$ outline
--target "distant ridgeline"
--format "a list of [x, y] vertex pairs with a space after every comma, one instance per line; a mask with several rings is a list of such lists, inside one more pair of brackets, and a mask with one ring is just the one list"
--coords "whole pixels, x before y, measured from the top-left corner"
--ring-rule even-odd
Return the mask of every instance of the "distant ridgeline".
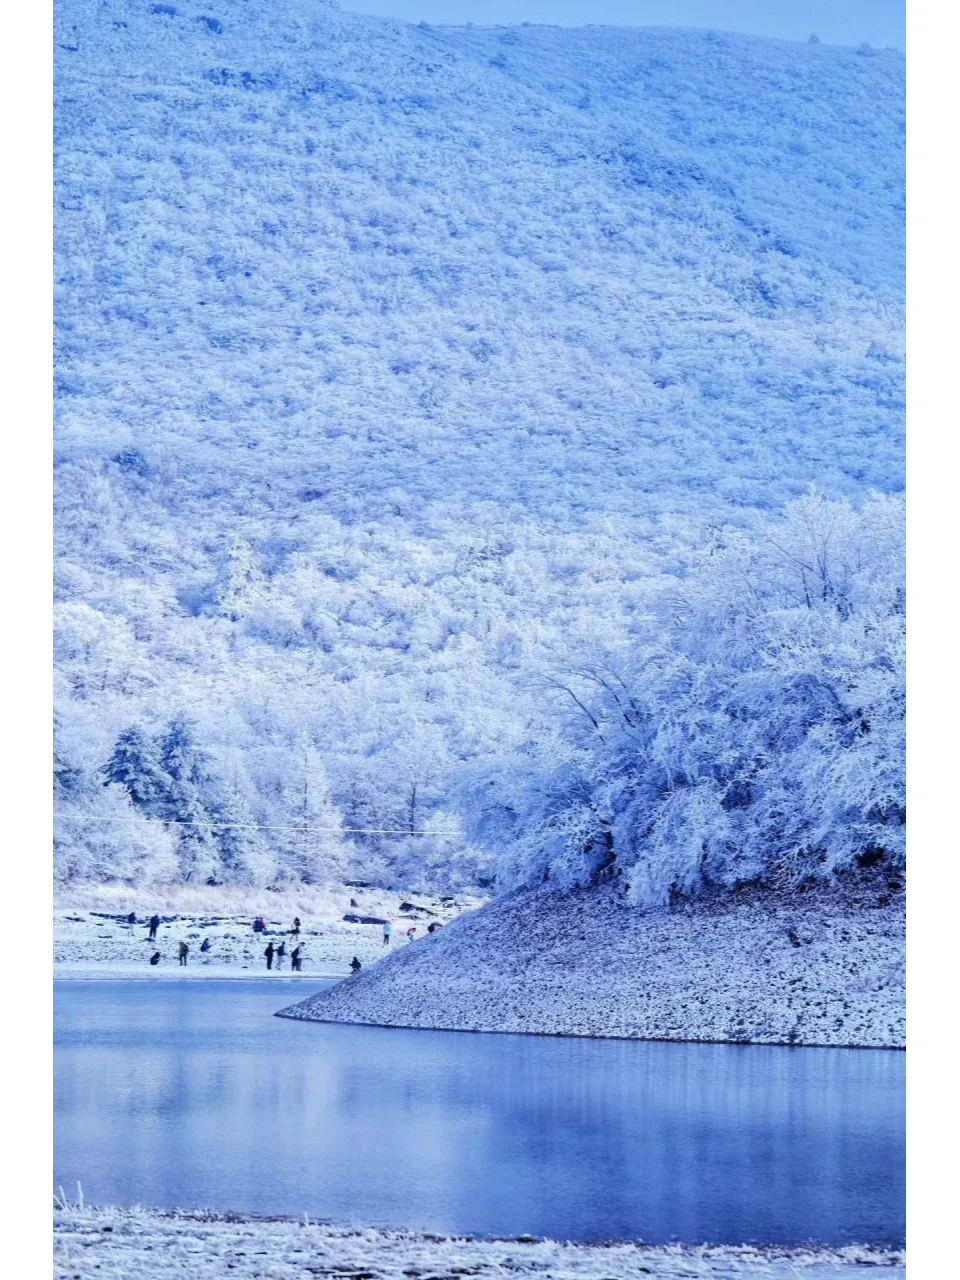
[[[662, 29], [432, 28], [342, 13], [320, 0], [60, 1], [57, 7], [57, 873], [59, 878], [283, 881], [348, 875], [432, 887], [556, 877], [572, 883], [617, 870], [644, 902], [710, 882], [823, 874], [854, 859], [900, 858], [902, 846], [903, 56]], [[350, 836], [344, 828], [429, 834]]]

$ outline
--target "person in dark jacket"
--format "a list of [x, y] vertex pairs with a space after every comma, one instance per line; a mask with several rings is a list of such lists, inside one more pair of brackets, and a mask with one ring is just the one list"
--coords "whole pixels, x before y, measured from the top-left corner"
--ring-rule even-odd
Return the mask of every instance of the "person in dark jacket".
[[128, 931], [132, 936], [137, 919], [135, 912], [131, 912], [126, 918], [126, 923], [128, 927]]
[[187, 966], [187, 958], [189, 950], [188, 944], [184, 941], [179, 942], [178, 955], [179, 965], [185, 967]]
[[211, 943], [208, 937], [203, 940], [200, 948], [201, 952], [205, 954], [211, 950]]
[[354, 956], [351, 962], [350, 967], [354, 974], [360, 971], [362, 967], [361, 963], [358, 958], [359, 957]]
[[151, 957], [149, 962], [152, 967], [158, 965], [161, 957], [161, 953], [157, 950]]
[[276, 956], [277, 968], [278, 970], [282, 969], [282, 965], [286, 952], [285, 942], [281, 940], [276, 949]]
[[299, 917], [294, 917], [293, 926], [291, 932], [293, 937], [298, 939], [300, 934], [301, 926], [301, 922]]
[[301, 971], [302, 948], [299, 944], [291, 951], [291, 967], [294, 972], [298, 972]]
[[148, 940], [153, 941], [156, 939], [158, 927], [160, 923], [159, 915], [155, 914], [149, 919], [149, 931]]
[[265, 932], [265, 922], [264, 917], [261, 916], [256, 918], [253, 923], [253, 929], [254, 933], [259, 934]]
[[264, 953], [267, 963], [267, 969], [271, 970], [273, 965], [274, 951], [274, 946], [271, 940], [266, 948]]

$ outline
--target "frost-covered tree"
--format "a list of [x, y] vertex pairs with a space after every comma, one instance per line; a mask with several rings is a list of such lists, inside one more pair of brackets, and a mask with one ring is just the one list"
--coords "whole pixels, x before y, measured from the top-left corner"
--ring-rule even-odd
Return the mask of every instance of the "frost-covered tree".
[[133, 804], [147, 817], [164, 817], [169, 809], [173, 779], [162, 762], [159, 746], [139, 726], [133, 725], [121, 732], [110, 757], [102, 770], [105, 783], [118, 785], [125, 788]]
[[53, 748], [53, 778], [54, 802], [76, 800], [82, 795], [87, 785], [87, 779], [83, 770], [70, 760], [62, 744], [61, 723], [60, 717], [55, 714], [54, 719]]
[[285, 878], [309, 884], [332, 882], [343, 875], [349, 861], [350, 849], [343, 832], [342, 816], [332, 797], [321, 755], [309, 740], [301, 736], [292, 746], [288, 755], [282, 786], [282, 814], [285, 820], [274, 834], [280, 874]]
[[79, 880], [119, 881], [131, 884], [163, 883], [175, 881], [179, 874], [175, 835], [161, 823], [150, 819], [133, 804], [126, 788], [115, 783], [91, 788], [79, 803], [58, 804], [54, 827], [54, 876], [57, 883], [64, 884]]
[[160, 809], [160, 816], [176, 827], [178, 834], [178, 855], [182, 879], [187, 881], [218, 880], [221, 872], [219, 855], [211, 821], [204, 804], [204, 795], [211, 782], [207, 755], [196, 743], [193, 724], [184, 714], [178, 714], [169, 723], [157, 742], [160, 762], [170, 781]]
[[604, 874], [618, 874], [638, 901], [655, 904], [710, 884], [726, 887], [753, 880], [789, 884], [828, 876], [866, 857], [901, 866], [904, 856], [904, 647], [902, 529], [894, 504], [878, 499], [856, 514], [846, 503], [828, 503], [814, 493], [790, 505], [783, 519], [760, 526], [754, 536], [709, 537], [692, 572], [661, 587], [643, 631], [618, 655], [591, 653], [545, 682], [567, 708], [564, 730], [546, 744], [533, 744], [498, 770], [481, 772], [466, 787], [466, 811], [474, 838], [502, 848], [501, 875], [506, 884], [550, 879], [566, 885], [591, 883]]
[[214, 590], [214, 601], [217, 612], [231, 621], [236, 622], [243, 618], [259, 603], [263, 590], [264, 580], [253, 548], [244, 538], [234, 535], [221, 561]]
[[255, 819], [240, 789], [235, 785], [221, 786], [219, 793], [208, 806], [223, 879], [228, 883], [266, 885], [274, 876], [275, 860], [266, 849]]

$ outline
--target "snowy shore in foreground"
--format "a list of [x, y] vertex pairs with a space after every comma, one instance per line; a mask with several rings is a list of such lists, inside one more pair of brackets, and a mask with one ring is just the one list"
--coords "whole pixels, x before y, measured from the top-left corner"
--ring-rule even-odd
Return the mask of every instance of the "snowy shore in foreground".
[[[344, 921], [343, 915], [365, 915], [390, 920], [393, 929], [391, 950], [409, 946], [405, 931], [414, 925], [421, 935], [434, 920], [445, 925], [477, 901], [463, 897], [441, 899], [346, 887], [315, 896], [311, 912], [286, 901], [271, 911], [268, 898], [261, 908], [245, 914], [217, 909], [217, 894], [208, 894], [211, 910], [176, 910], [152, 904], [146, 890], [133, 901], [99, 903], [96, 910], [62, 901], [54, 910], [54, 975], [57, 979], [251, 977], [321, 978], [346, 976], [354, 954], [367, 967], [384, 954], [382, 925]], [[291, 974], [289, 953], [294, 943], [289, 934], [295, 913], [302, 919], [303, 969], [299, 975]], [[264, 950], [271, 940], [275, 947], [283, 940], [288, 955], [268, 975]], [[148, 921], [155, 909], [162, 921], [155, 944], [148, 941]], [[266, 935], [253, 933], [252, 921], [255, 914], [265, 915]], [[177, 954], [181, 939], [190, 947], [186, 968], [179, 966]], [[123, 917], [134, 909], [138, 921], [131, 932]], [[210, 938], [212, 949], [205, 955], [199, 951], [204, 938]], [[161, 954], [159, 965], [151, 967], [148, 960], [158, 950]]]
[[497, 901], [344, 982], [282, 1011], [282, 1017], [441, 1029], [654, 1039], [899, 1048], [905, 1044], [904, 991], [904, 896], [872, 881], [802, 894], [751, 889], [713, 901], [687, 902], [674, 911], [640, 911], [628, 905], [614, 887], [560, 894], [548, 889], [524, 890]]
[[304, 1280], [318, 1276], [339, 1276], [346, 1280], [397, 1280], [414, 1277], [448, 1280], [464, 1275], [534, 1277], [546, 1280], [640, 1280], [640, 1276], [671, 1280], [694, 1276], [725, 1280], [747, 1277], [793, 1280], [798, 1274], [813, 1280], [846, 1280], [873, 1266], [898, 1279], [905, 1275], [903, 1253], [855, 1246], [832, 1250], [735, 1247], [645, 1246], [641, 1244], [575, 1245], [549, 1241], [491, 1241], [367, 1228], [338, 1227], [285, 1220], [237, 1219], [205, 1214], [112, 1208], [57, 1208], [54, 1219], [54, 1274], [57, 1280], [85, 1280], [94, 1276], [114, 1275], [147, 1280], [220, 1280], [228, 1273], [237, 1280]]

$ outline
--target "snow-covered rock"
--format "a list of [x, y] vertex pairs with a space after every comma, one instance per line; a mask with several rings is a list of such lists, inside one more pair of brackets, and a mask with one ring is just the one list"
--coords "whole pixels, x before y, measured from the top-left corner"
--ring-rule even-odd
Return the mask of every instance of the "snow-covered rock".
[[847, 1046], [898, 1047], [904, 1046], [904, 894], [886, 891], [874, 880], [835, 887], [796, 895], [752, 888], [720, 899], [689, 902], [672, 911], [641, 911], [629, 905], [616, 885], [562, 894], [546, 889], [521, 890], [462, 917], [438, 933], [323, 992], [282, 1011], [281, 1017], [444, 1029], [655, 1039]]

